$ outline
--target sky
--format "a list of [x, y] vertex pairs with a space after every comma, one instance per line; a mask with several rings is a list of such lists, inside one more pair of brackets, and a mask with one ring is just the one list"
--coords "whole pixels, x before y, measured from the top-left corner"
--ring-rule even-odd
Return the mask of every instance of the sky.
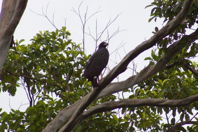
[[[40, 31], [47, 30], [51, 31], [55, 29], [49, 22], [44, 15], [47, 15], [50, 20], [53, 21], [57, 28], [61, 28], [61, 27], [66, 25], [67, 29], [71, 32], [71, 37], [74, 42], [78, 43], [82, 43], [82, 34], [81, 25], [79, 17], [75, 14], [73, 10], [77, 10], [80, 4], [81, 4], [80, 10], [83, 15], [88, 8], [88, 16], [96, 12], [99, 12], [91, 18], [87, 23], [86, 33], [87, 32], [91, 31], [94, 35], [96, 26], [95, 25], [97, 19], [98, 27], [99, 32], [103, 30], [109, 20], [113, 20], [116, 16], [120, 16], [116, 20], [108, 29], [110, 35], [114, 32], [119, 28], [121, 31], [110, 40], [108, 48], [110, 53], [110, 59], [109, 65], [110, 69], [114, 67], [129, 51], [133, 49], [139, 44], [147, 39], [151, 36], [155, 26], [162, 27], [162, 22], [155, 23], [153, 22], [148, 22], [149, 17], [151, 8], [144, 8], [152, 1], [144, 0], [133, 1], [131, 0], [66, 0], [29, 0], [28, 4], [19, 24], [16, 29], [14, 34], [15, 40], [25, 39], [27, 44], [34, 35]], [[10, 109], [17, 109], [24, 110], [28, 105], [27, 99], [24, 91], [21, 87], [17, 92], [15, 97], [10, 97], [8, 93], [1, 93], [0, 98], [1, 102], [0, 104], [0, 108], [2, 108], [6, 111], [10, 111]], [[85, 48], [86, 53], [89, 54], [93, 53], [95, 49], [95, 44], [93, 40], [89, 35], [86, 35]], [[134, 60], [138, 70], [142, 69], [147, 63], [144, 60], [145, 57], [150, 55], [149, 50]], [[120, 76], [121, 79], [124, 79], [132, 75], [132, 65], [129, 65], [129, 70], [125, 73]], [[100, 41], [105, 40], [106, 36], [105, 34]], [[1, 7], [2, 0], [0, 0], [0, 9]]]

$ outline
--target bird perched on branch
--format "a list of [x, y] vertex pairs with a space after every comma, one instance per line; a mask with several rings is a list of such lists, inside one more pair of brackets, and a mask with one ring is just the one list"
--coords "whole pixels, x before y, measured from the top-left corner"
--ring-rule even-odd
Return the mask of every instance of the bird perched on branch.
[[101, 73], [102, 71], [106, 66], [108, 62], [109, 58], [109, 53], [106, 47], [109, 44], [105, 42], [103, 42], [99, 44], [99, 47], [96, 52], [92, 55], [88, 61], [84, 71], [84, 75], [88, 80], [92, 82], [93, 87], [97, 87], [98, 85], [98, 77]]

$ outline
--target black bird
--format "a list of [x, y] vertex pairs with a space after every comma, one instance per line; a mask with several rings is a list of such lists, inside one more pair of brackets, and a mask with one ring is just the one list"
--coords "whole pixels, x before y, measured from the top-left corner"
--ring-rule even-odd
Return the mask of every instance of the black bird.
[[98, 86], [98, 82], [97, 81], [98, 77], [101, 73], [102, 71], [106, 66], [108, 62], [109, 58], [109, 53], [107, 49], [106, 50], [106, 46], [109, 44], [105, 42], [101, 42], [103, 43], [100, 43], [98, 50], [92, 55], [88, 61], [86, 66], [85, 68], [84, 75], [88, 80], [92, 82], [93, 87], [97, 87]]

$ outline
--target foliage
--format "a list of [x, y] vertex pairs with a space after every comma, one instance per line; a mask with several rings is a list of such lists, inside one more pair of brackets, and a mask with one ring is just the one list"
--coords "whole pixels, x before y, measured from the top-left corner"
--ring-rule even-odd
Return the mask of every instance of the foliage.
[[36, 98], [42, 98], [38, 96], [41, 94], [46, 96], [52, 93], [59, 97], [63, 97], [64, 100], [70, 99], [71, 103], [76, 100], [73, 96], [74, 92], [78, 92], [78, 94], [83, 95], [89, 91], [86, 88], [82, 90], [82, 88], [86, 87], [85, 80], [84, 78], [79, 78], [82, 74], [82, 70], [85, 64], [85, 60], [88, 59], [78, 45], [71, 41], [69, 38], [70, 33], [69, 33], [64, 26], [61, 30], [57, 30], [53, 32], [45, 31], [38, 34], [31, 39], [31, 44], [23, 44], [23, 40], [16, 42], [17, 46], [10, 50], [7, 62], [4, 67], [3, 71], [3, 75], [1, 85], [1, 91], [8, 91], [11, 95], [15, 95], [16, 89], [22, 86], [25, 87], [29, 95], [29, 98], [36, 102]]
[[[88, 93], [90, 84], [82, 77], [82, 71], [86, 61], [87, 57], [81, 49], [79, 45], [75, 44], [71, 39], [69, 39], [70, 34], [64, 26], [62, 29], [50, 32], [48, 31], [41, 32], [37, 34], [31, 40], [31, 44], [25, 44], [24, 40], [16, 41], [16, 47], [10, 49], [9, 55], [3, 70], [3, 75], [1, 79], [0, 86], [1, 91], [5, 92], [6, 91], [14, 96], [18, 88], [19, 89], [24, 88], [27, 94], [29, 102], [30, 107], [27, 108], [25, 112], [21, 112], [17, 110], [12, 110], [10, 114], [3, 112], [1, 114], [1, 121], [0, 126], [1, 130], [7, 129], [10, 130], [17, 130], [21, 128], [19, 131], [24, 131], [25, 129], [31, 131], [39, 131], [56, 115], [58, 111], [79, 99], [82, 96]], [[19, 128], [16, 129], [17, 125]]]

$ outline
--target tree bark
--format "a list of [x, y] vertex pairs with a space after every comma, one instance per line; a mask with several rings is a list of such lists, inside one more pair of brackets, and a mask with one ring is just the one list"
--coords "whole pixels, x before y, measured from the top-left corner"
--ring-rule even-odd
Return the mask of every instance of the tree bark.
[[6, 59], [11, 42], [13, 34], [19, 22], [26, 7], [27, 3], [28, 0], [3, 0], [1, 13], [0, 16], [0, 73]]
[[128, 99], [117, 101], [111, 101], [100, 104], [92, 107], [85, 112], [79, 117], [80, 119], [80, 121], [85, 119], [85, 118], [89, 117], [94, 114], [98, 113], [105, 112], [119, 108], [123, 108], [130, 107], [128, 108], [143, 106], [150, 106], [167, 107], [178, 107], [188, 105], [196, 101], [198, 101], [198, 94], [181, 99], [176, 99], [172, 100], [166, 99], [158, 99], [154, 98], [148, 99]]

